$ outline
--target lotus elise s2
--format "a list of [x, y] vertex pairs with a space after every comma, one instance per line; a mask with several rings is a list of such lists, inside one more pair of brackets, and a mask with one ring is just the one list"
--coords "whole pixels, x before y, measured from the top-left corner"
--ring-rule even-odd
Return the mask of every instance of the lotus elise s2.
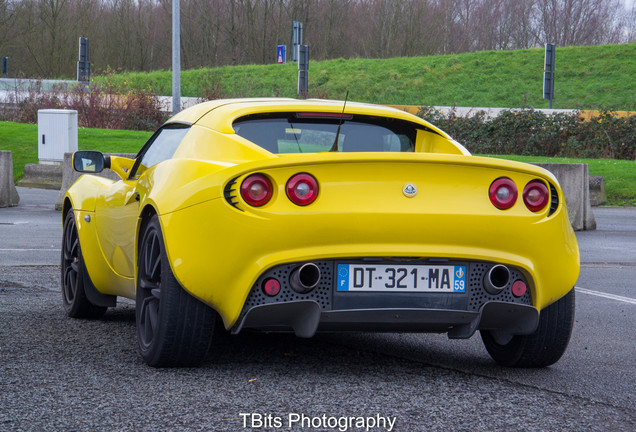
[[[555, 363], [567, 348], [574, 320], [574, 287], [579, 271], [579, 252], [558, 181], [550, 172], [533, 165], [475, 156], [440, 129], [418, 117], [389, 107], [338, 101], [281, 99], [236, 99], [205, 102], [174, 115], [144, 145], [134, 159], [78, 150], [73, 157], [74, 169], [83, 174], [66, 193], [63, 206], [63, 239], [61, 265], [63, 302], [69, 317], [99, 318], [121, 296], [136, 300], [136, 330], [142, 358], [152, 367], [195, 365], [205, 359], [216, 325], [234, 334], [247, 329], [292, 332], [301, 337], [311, 337], [317, 332], [439, 332], [462, 340], [479, 331], [489, 355], [500, 365], [538, 368]], [[93, 175], [107, 168], [117, 173], [118, 180]]]

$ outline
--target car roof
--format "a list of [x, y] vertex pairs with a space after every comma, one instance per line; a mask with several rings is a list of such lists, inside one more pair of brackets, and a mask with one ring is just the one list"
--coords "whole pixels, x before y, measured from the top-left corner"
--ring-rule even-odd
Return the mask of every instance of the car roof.
[[232, 126], [234, 120], [245, 115], [275, 112], [296, 112], [300, 111], [321, 112], [343, 112], [343, 107], [345, 113], [394, 118], [411, 122], [422, 125], [443, 136], [449, 138], [446, 134], [435, 126], [416, 116], [392, 107], [356, 102], [346, 101], [346, 107], [344, 101], [336, 100], [314, 99], [303, 100], [288, 98], [246, 98], [244, 99], [221, 99], [205, 102], [186, 109], [173, 116], [167, 123], [180, 123], [197, 124], [224, 133], [234, 133]]

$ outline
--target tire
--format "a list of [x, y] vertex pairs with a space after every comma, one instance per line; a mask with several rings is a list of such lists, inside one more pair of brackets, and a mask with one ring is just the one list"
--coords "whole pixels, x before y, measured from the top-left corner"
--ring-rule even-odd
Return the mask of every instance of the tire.
[[216, 314], [214, 310], [190, 295], [180, 285], [172, 272], [167, 255], [158, 217], [154, 215], [142, 229], [138, 258], [136, 306], [136, 327], [141, 356], [147, 364], [153, 367], [173, 367], [196, 366], [205, 359], [212, 340]]
[[94, 319], [102, 316], [106, 311], [108, 307], [98, 306], [91, 303], [86, 296], [84, 281], [87, 276], [78, 235], [74, 212], [71, 208], [66, 215], [64, 221], [61, 260], [61, 288], [64, 308], [69, 317]]
[[541, 311], [538, 326], [533, 334], [513, 336], [507, 343], [501, 343], [497, 341], [496, 335], [489, 331], [481, 330], [481, 336], [484, 344], [488, 352], [495, 361], [502, 366], [534, 368], [545, 367], [556, 363], [563, 355], [568, 345], [573, 327], [575, 312], [575, 291], [573, 288], [570, 292], [556, 302]]

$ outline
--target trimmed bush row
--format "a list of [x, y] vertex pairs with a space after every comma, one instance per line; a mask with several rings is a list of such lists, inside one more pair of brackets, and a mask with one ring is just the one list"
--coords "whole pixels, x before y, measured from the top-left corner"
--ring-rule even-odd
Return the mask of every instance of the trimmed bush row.
[[[601, 110], [598, 116], [586, 121], [577, 113], [567, 114], [563, 113], [547, 114], [530, 109], [504, 111], [493, 119], [489, 119], [484, 112], [478, 112], [472, 116], [460, 117], [454, 112], [445, 114], [431, 107], [422, 107], [418, 115], [444, 130], [468, 148], [472, 153], [485, 154], [515, 155], [636, 160], [636, 116], [618, 117], [611, 110]], [[0, 113], [0, 119], [28, 123], [37, 123], [37, 110], [54, 108], [73, 109], [78, 111], [78, 122], [81, 127], [154, 131], [168, 118], [156, 96], [149, 91], [132, 90], [120, 95], [110, 85], [93, 85], [87, 87], [79, 85], [72, 88], [59, 88], [51, 92], [43, 92], [40, 86], [32, 86], [26, 96], [16, 97], [17, 110], [6, 109]], [[210, 90], [204, 99], [214, 99], [220, 91], [211, 83], [206, 83]]]
[[584, 120], [578, 113], [566, 114], [562, 113], [546, 114], [530, 109], [504, 111], [494, 119], [488, 119], [483, 111], [469, 117], [459, 117], [453, 112], [445, 114], [431, 107], [423, 107], [417, 114], [421, 117], [444, 130], [469, 149], [472, 153], [585, 158], [600, 158], [636, 160], [636, 116], [618, 117], [611, 110], [603, 110], [589, 121]]

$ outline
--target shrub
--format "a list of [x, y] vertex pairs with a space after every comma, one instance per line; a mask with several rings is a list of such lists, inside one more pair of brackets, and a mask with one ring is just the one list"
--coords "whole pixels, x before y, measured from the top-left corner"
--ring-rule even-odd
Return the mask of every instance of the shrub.
[[220, 99], [224, 98], [224, 94], [223, 89], [221, 76], [212, 72], [213, 71], [207, 70], [202, 70], [200, 75], [199, 86], [199, 93], [201, 96], [201, 101], [206, 101]]
[[422, 107], [419, 112], [419, 116], [444, 130], [464, 145], [473, 153], [590, 158], [604, 158], [636, 160], [636, 116], [626, 117], [618, 117], [614, 111], [604, 110], [588, 121], [581, 117], [580, 112], [547, 114], [533, 110], [505, 110], [493, 119], [488, 119], [485, 112], [478, 112], [466, 117], [459, 117], [453, 109], [448, 115], [430, 107]]
[[51, 91], [43, 91], [41, 83], [37, 82], [30, 84], [26, 93], [16, 91], [9, 102], [17, 105], [17, 110], [4, 110], [3, 119], [26, 123], [36, 123], [38, 109], [72, 109], [78, 111], [78, 125], [82, 127], [137, 130], [154, 130], [167, 119], [168, 114], [164, 112], [157, 96], [145, 91], [129, 91], [124, 94], [120, 94], [107, 84], [103, 85], [88, 85], [78, 84], [71, 88], [65, 85], [55, 85]]

